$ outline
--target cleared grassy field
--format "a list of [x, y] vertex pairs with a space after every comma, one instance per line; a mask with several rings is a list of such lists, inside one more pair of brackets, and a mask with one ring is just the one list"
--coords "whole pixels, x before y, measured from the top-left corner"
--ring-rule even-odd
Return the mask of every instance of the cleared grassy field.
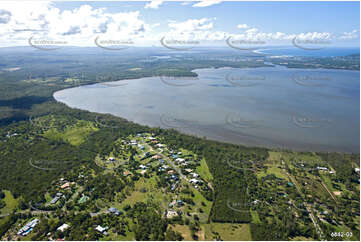
[[179, 225], [175, 224], [177, 225], [169, 225], [167, 229], [170, 229], [170, 227], [173, 231], [178, 232], [182, 235], [184, 241], [192, 241], [193, 239], [191, 235], [191, 232], [188, 226], [186, 225]]
[[269, 164], [271, 165], [267, 165], [267, 170], [265, 173], [263, 170], [257, 173], [257, 177], [259, 178], [264, 177], [264, 176], [273, 174], [278, 177], [280, 178], [287, 179], [287, 176], [283, 170], [277, 167], [279, 165], [277, 164]]
[[308, 238], [300, 236], [299, 236], [292, 238], [291, 241], [312, 241], [315, 239], [311, 238]]
[[148, 179], [143, 177], [138, 180], [135, 184], [135, 189], [138, 190], [143, 189], [141, 188], [146, 188], [148, 192], [149, 191], [155, 191], [156, 189], [157, 180], [156, 176], [153, 176], [149, 178]]
[[6, 206], [0, 210], [0, 214], [5, 214], [10, 213], [17, 208], [18, 204], [18, 200], [14, 198], [10, 191], [6, 190], [3, 190], [3, 191], [5, 194], [5, 196], [3, 200], [5, 202]]
[[326, 176], [328, 175], [322, 174], [320, 175], [322, 179], [326, 185], [328, 189], [332, 192], [335, 191], [335, 190], [332, 185], [332, 181], [331, 181], [330, 177]]
[[205, 240], [213, 240], [218, 236], [219, 236], [221, 240], [228, 241], [251, 241], [252, 239], [249, 224], [241, 224], [221, 223], [210, 223], [212, 224], [207, 224], [201, 225], [204, 227], [205, 231]]
[[[100, 241], [134, 241], [135, 236], [134, 232], [131, 232], [126, 228], [125, 236], [118, 234], [113, 233], [112, 230], [109, 230], [109, 235], [101, 238]], [[129, 220], [128, 219], [130, 226], [133, 226], [133, 223]]]
[[213, 180], [213, 177], [209, 170], [208, 166], [205, 160], [206, 159], [202, 159], [200, 164], [201, 165], [196, 168], [196, 172], [199, 173], [199, 174], [202, 178], [208, 182], [209, 182]]
[[[161, 190], [157, 189], [156, 186], [156, 177], [152, 177], [148, 179], [142, 178], [136, 182], [134, 189], [131, 194], [131, 195], [126, 198], [121, 204], [117, 203], [112, 204], [116, 207], [122, 208], [126, 205], [130, 205], [132, 206], [137, 202], [144, 202], [149, 198], [151, 197], [160, 203], [162, 207], [166, 208], [169, 207], [164, 205], [168, 205], [169, 201], [171, 198], [170, 196], [161, 192]], [[142, 188], [146, 188], [146, 192], [141, 192]], [[168, 202], [163, 202], [166, 200]]]
[[121, 207], [124, 207], [126, 205], [131, 205], [131, 206], [135, 204], [137, 202], [144, 201], [147, 196], [147, 195], [148, 194], [144, 193], [138, 191], [134, 191], [131, 195], [126, 198], [121, 204]]
[[260, 224], [261, 222], [259, 217], [257, 211], [251, 210], [250, 211], [252, 218], [253, 223], [255, 223]]
[[[182, 197], [189, 198], [193, 200], [195, 204], [196, 205], [191, 206], [192, 210], [190, 210], [189, 211], [188, 206], [185, 206], [184, 212], [186, 213], [189, 212], [192, 214], [197, 214], [197, 215], [199, 218], [201, 223], [205, 223], [209, 220], [208, 219], [212, 205], [212, 202], [209, 201], [205, 199], [199, 191], [192, 187], [190, 188], [194, 194], [194, 198], [190, 195], [182, 195]], [[202, 213], [198, 211], [197, 207], [198, 208], [200, 208], [204, 211]], [[205, 205], [206, 206], [202, 206], [202, 201]]]
[[98, 130], [93, 124], [93, 123], [85, 121], [79, 121], [74, 125], [70, 126], [66, 128], [64, 132], [60, 131], [56, 129], [51, 129], [47, 131], [43, 134], [43, 136], [49, 139], [56, 140], [62, 140], [71, 144], [72, 145], [77, 146], [83, 143], [86, 139], [86, 138], [89, 134]]
[[314, 163], [315, 162], [320, 162], [322, 161], [320, 157], [317, 155], [313, 153], [306, 153], [288, 152], [284, 152], [272, 151], [268, 151], [269, 155], [268, 160], [271, 161], [279, 161], [283, 160], [286, 162], [292, 161], [293, 160], [306, 162], [310, 164]]

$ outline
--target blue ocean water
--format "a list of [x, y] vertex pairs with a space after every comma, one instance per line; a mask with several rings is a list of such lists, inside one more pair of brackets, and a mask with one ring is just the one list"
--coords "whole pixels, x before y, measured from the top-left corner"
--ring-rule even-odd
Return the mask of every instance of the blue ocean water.
[[155, 127], [174, 128], [182, 132], [221, 141], [254, 146], [287, 148], [296, 150], [315, 151], [334, 151], [359, 153], [360, 145], [360, 71], [313, 69], [296, 69], [277, 66], [275, 67], [251, 68], [240, 69], [236, 68], [203, 69], [193, 70], [198, 74], [198, 78], [168, 78], [152, 77], [114, 82], [110, 85], [98, 84], [63, 90], [54, 94], [55, 99], [73, 107], [100, 113], [109, 113], [141, 124]]

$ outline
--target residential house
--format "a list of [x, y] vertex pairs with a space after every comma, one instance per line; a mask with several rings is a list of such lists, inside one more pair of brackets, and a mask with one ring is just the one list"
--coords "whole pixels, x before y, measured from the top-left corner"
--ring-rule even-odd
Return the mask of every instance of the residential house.
[[161, 159], [163, 157], [158, 154], [157, 154], [153, 156], [152, 155], [152, 159]]
[[107, 232], [106, 232], [108, 228], [109, 227], [103, 227], [99, 225], [94, 229], [101, 233], [105, 235], [107, 235]]
[[140, 166], [139, 164], [139, 168], [143, 170], [147, 169], [147, 166], [141, 164]]
[[328, 168], [326, 167], [317, 167], [318, 170], [328, 170]]
[[67, 182], [60, 187], [62, 189], [68, 189], [70, 186], [70, 182]]
[[109, 212], [114, 214], [118, 216], [120, 215], [120, 211], [116, 208], [112, 207], [108, 209]]
[[190, 175], [194, 178], [198, 178], [200, 176], [196, 173], [190, 173]]
[[64, 223], [64, 224], [57, 228], [57, 230], [61, 231], [62, 232], [63, 232], [70, 227], [68, 224]]
[[132, 174], [130, 171], [126, 170], [123, 172], [124, 177], [125, 176], [127, 176]]
[[62, 195], [62, 193], [57, 193], [55, 197], [50, 201], [50, 204], [56, 204], [61, 197]]
[[165, 213], [167, 218], [171, 218], [177, 216], [178, 215], [176, 211], [170, 210], [166, 210], [166, 212]]
[[183, 158], [176, 158], [176, 161], [179, 163], [184, 162], [186, 160]]
[[181, 200], [178, 200], [176, 201], [178, 206], [183, 206], [184, 204], [185, 203]]
[[178, 177], [175, 175], [171, 175], [171, 179], [176, 180], [178, 180]]
[[17, 235], [20, 235], [25, 236], [30, 233], [39, 222], [41, 220], [37, 219], [35, 219], [31, 221], [25, 225], [18, 231]]

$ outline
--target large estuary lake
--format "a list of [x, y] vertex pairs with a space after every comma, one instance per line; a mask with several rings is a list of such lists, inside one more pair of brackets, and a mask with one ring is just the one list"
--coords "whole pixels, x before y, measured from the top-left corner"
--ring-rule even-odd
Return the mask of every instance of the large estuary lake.
[[100, 113], [109, 113], [142, 124], [154, 127], [173, 128], [182, 132], [221, 141], [254, 146], [287, 148], [296, 150], [315, 151], [331, 151], [354, 152], [359, 153], [360, 147], [360, 80], [358, 71], [314, 69], [290, 69], [283, 67], [271, 67], [244, 69], [225, 68], [215, 69], [198, 69], [193, 71], [198, 74], [198, 78], [185, 78], [153, 77], [84, 86], [59, 91], [54, 94], [55, 99], [72, 107]]

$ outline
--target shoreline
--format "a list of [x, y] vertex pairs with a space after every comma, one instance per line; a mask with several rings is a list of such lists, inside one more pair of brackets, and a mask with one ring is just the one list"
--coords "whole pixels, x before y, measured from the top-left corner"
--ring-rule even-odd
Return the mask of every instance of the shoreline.
[[[280, 148], [282, 147], [273, 147], [261, 144], [257, 145], [229, 141], [213, 138], [205, 137], [207, 140], [226, 144], [237, 145], [242, 146], [248, 148], [258, 148], [265, 149], [273, 151], [298, 152], [324, 153], [328, 153], [351, 154], [360, 154], [360, 152], [353, 152], [336, 150], [324, 149], [325, 150], [318, 149], [312, 150], [300, 148], [290, 147]], [[118, 116], [110, 113], [106, 113], [96, 112], [88, 110], [70, 106], [63, 102], [59, 101], [54, 98], [55, 102], [66, 106], [68, 108], [74, 110], [78, 110], [92, 113], [93, 114], [106, 115], [110, 115], [116, 118], [119, 118], [125, 120], [130, 123], [134, 123], [141, 126], [149, 128], [159, 128], [163, 130], [172, 130], [172, 128], [168, 128], [157, 126], [153, 126], [136, 122], [128, 119], [124, 117]], [[195, 133], [187, 133], [181, 130], [173, 129], [178, 132], [182, 135], [192, 136], [198, 139], [203, 139], [203, 136]]]

